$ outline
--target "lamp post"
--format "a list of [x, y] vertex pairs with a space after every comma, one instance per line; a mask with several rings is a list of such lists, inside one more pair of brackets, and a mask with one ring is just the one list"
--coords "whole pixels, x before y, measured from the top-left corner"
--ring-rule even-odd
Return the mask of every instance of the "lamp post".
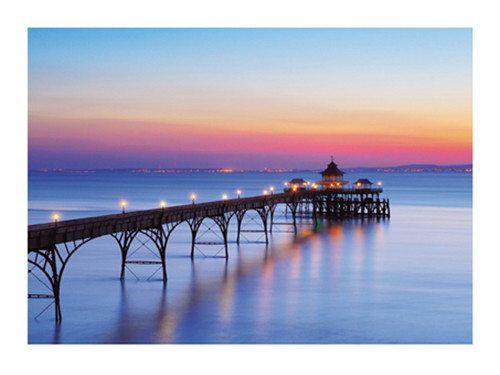
[[193, 206], [195, 204], [196, 196], [197, 195], [193, 194], [191, 196]]
[[224, 201], [227, 200], [227, 196], [228, 197], [225, 193], [224, 195], [223, 193], [222, 198]]
[[160, 204], [160, 205], [163, 210], [166, 206], [166, 202], [165, 201], [161, 201]]
[[127, 204], [127, 202], [125, 201], [121, 201], [122, 211], [122, 213], [125, 213], [125, 208]]
[[238, 197], [239, 199], [241, 195], [241, 190], [237, 190], [236, 192]]
[[57, 225], [57, 223], [59, 218], [60, 218], [59, 214], [55, 213], [52, 215], [52, 218]]
[[263, 193], [264, 196], [267, 196], [268, 195], [268, 191], [266, 190], [264, 190]]
[[274, 194], [274, 188], [272, 185], [269, 189], [271, 192], [271, 194]]

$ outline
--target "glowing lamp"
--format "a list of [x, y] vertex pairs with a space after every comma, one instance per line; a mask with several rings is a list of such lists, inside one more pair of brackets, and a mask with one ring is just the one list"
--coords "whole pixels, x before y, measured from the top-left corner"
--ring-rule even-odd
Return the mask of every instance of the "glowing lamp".
[[52, 215], [52, 218], [56, 223], [60, 217], [59, 214], [56, 213]]
[[312, 185], [313, 189], [317, 189], [319, 187], [315, 184]]
[[272, 195], [274, 191], [274, 187], [272, 186], [268, 189], [272, 192], [271, 193]]
[[237, 190], [236, 192], [238, 197], [239, 199], [241, 195], [241, 190]]
[[263, 193], [265, 196], [268, 195], [268, 191], [266, 190], [264, 190]]
[[125, 212], [125, 208], [127, 204], [127, 202], [125, 201], [121, 201], [122, 211], [124, 214]]
[[192, 203], [195, 204], [196, 195], [194, 194], [191, 195]]
[[293, 186], [292, 191], [295, 192], [297, 191], [297, 187], [295, 186]]
[[165, 201], [161, 201], [160, 206], [163, 208], [167, 207], [166, 206], [166, 202]]
[[223, 194], [222, 197], [223, 200], [226, 200], [227, 199], [227, 195], [225, 194]]
[[357, 183], [357, 186], [360, 187], [361, 185], [361, 183]]
[[380, 186], [382, 185], [382, 182], [378, 182], [377, 185]]

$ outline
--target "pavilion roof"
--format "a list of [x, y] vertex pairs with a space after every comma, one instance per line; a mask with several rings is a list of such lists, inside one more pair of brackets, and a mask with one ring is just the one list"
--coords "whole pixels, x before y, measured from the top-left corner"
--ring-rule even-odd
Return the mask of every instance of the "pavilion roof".
[[368, 185], [369, 183], [369, 185], [373, 184], [372, 182], [365, 178], [361, 179], [358, 179], [354, 184], [360, 183], [364, 185]]
[[289, 180], [289, 184], [303, 184], [307, 182], [304, 179], [300, 178], [295, 178], [290, 181]]
[[337, 164], [332, 161], [333, 162], [330, 162], [325, 170], [321, 172], [321, 175], [341, 175], [346, 174], [338, 168]]

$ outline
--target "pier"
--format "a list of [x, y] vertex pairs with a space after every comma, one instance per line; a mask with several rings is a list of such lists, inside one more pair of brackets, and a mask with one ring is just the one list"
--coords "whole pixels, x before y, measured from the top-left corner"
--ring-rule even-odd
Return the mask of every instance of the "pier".
[[[193, 258], [199, 230], [204, 220], [211, 220], [219, 228], [223, 242], [226, 260], [229, 256], [228, 245], [228, 230], [230, 221], [235, 218], [237, 222], [236, 244], [240, 242], [243, 221], [247, 212], [256, 211], [260, 217], [266, 245], [269, 241], [269, 232], [272, 232], [275, 210], [278, 205], [284, 205], [291, 217], [295, 233], [297, 232], [297, 217], [309, 217], [315, 229], [320, 218], [373, 217], [390, 217], [389, 199], [380, 199], [381, 188], [364, 187], [356, 188], [341, 187], [337, 188], [293, 190], [282, 193], [202, 203], [177, 206], [110, 215], [32, 225], [28, 226], [28, 255], [29, 273], [36, 268], [42, 272], [48, 281], [52, 294], [28, 294], [28, 298], [52, 298], [55, 306], [55, 321], [60, 322], [62, 318], [60, 303], [60, 288], [63, 272], [71, 256], [86, 243], [95, 238], [110, 235], [116, 240], [121, 254], [120, 280], [124, 280], [126, 264], [131, 263], [149, 264], [154, 263], [161, 266], [163, 281], [167, 282], [167, 267], [166, 262], [167, 244], [172, 233], [178, 225], [185, 222], [189, 225], [191, 236], [190, 256]], [[126, 259], [131, 245], [139, 233], [148, 237], [155, 244], [160, 260], [156, 262], [146, 261], [133, 261]]]

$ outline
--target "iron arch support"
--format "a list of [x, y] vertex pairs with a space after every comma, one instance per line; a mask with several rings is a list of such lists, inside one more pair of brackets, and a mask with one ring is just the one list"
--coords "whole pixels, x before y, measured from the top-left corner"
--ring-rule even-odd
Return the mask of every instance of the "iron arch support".
[[110, 234], [117, 242], [120, 248], [122, 259], [120, 276], [120, 280], [123, 281], [125, 277], [126, 258], [132, 242], [139, 232], [140, 231], [124, 231], [119, 233], [121, 234], [115, 233]]
[[265, 235], [265, 241], [267, 245], [269, 242], [268, 229], [267, 222], [270, 212], [270, 207], [272, 206], [262, 206], [264, 207], [254, 208], [255, 211], [257, 211], [262, 221], [264, 229]]
[[243, 219], [247, 211], [246, 209], [242, 209], [244, 210], [239, 210], [234, 213], [235, 218], [236, 216], [237, 222], [237, 239], [236, 241], [239, 246], [240, 242], [240, 236], [242, 225]]
[[166, 282], [168, 278], [167, 276], [166, 259], [166, 254], [168, 241], [173, 231], [183, 221], [179, 221], [175, 223], [170, 223], [160, 224], [158, 227], [145, 230], [141, 230], [140, 232], [150, 238], [155, 245], [159, 253], [162, 267], [162, 271], [163, 281]]
[[42, 272], [47, 279], [50, 285], [50, 288], [53, 294], [55, 309], [55, 320], [58, 324], [62, 319], [62, 313], [60, 303], [60, 291], [62, 276], [68, 262], [72, 255], [84, 244], [90, 241], [92, 238], [82, 239], [78, 244], [74, 240], [72, 248], [68, 247], [67, 243], [63, 243], [64, 247], [63, 249], [58, 248], [56, 244], [47, 249], [40, 249], [29, 252], [28, 255], [35, 254], [34, 259], [28, 259], [28, 263], [33, 265], [34, 267], [27, 272], [31, 273], [35, 267]]
[[194, 253], [196, 241], [196, 237], [201, 225], [205, 219], [209, 219], [213, 221], [219, 228], [221, 232], [223, 238], [225, 254], [226, 260], [229, 256], [228, 249], [228, 231], [229, 225], [231, 218], [236, 214], [233, 212], [224, 212], [220, 214], [212, 216], [208, 216], [200, 218], [195, 218], [188, 221], [192, 233], [192, 237], [191, 258], [194, 258]]

